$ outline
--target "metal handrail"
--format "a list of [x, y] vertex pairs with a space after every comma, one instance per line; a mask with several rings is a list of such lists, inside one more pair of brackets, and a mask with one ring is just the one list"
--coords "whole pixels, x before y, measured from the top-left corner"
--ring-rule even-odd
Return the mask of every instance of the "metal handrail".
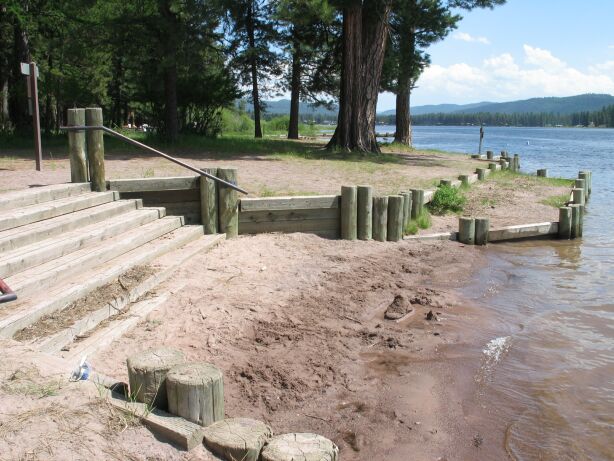
[[119, 133], [105, 126], [62, 126], [60, 130], [71, 131], [99, 130], [131, 144], [154, 153], [163, 157], [190, 170], [224, 185], [244, 194], [248, 195], [248, 192], [235, 184], [219, 178], [162, 152]]
[[5, 303], [16, 300], [17, 296], [5, 282], [1, 279], [0, 280], [0, 304]]

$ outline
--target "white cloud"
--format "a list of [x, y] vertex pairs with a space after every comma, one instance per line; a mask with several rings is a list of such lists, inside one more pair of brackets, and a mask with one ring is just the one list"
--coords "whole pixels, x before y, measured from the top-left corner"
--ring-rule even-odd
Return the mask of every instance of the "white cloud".
[[414, 104], [449, 102], [473, 102], [485, 100], [501, 101], [544, 96], [566, 96], [585, 93], [605, 93], [614, 94], [614, 60], [593, 65], [584, 71], [570, 66], [547, 50], [525, 45], [523, 49], [524, 53], [522, 61], [518, 62], [509, 52], [486, 59], [479, 65], [474, 66], [464, 63], [459, 63], [448, 66], [434, 64], [427, 68], [417, 83], [418, 87], [412, 97]]
[[453, 37], [454, 39], [467, 42], [475, 42], [485, 44], [490, 44], [490, 42], [486, 37], [474, 36], [464, 32], [457, 32]]

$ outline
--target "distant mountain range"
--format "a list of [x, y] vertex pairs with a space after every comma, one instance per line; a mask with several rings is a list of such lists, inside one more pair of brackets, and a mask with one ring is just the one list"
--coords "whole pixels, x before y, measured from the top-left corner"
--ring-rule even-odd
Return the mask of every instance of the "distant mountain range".
[[[567, 114], [596, 111], [606, 106], [614, 104], [614, 96], [606, 94], [584, 94], [576, 96], [536, 98], [500, 103], [484, 102], [462, 105], [449, 104], [417, 106], [411, 108], [412, 115], [417, 115], [441, 113], [464, 113], [468, 114], [485, 113], [501, 113], [505, 114], [524, 113], [544, 113]], [[396, 115], [394, 110], [377, 113], [381, 116]]]
[[[271, 115], [288, 115], [290, 112], [290, 99], [279, 99], [281, 100], [263, 101], [266, 108], [264, 113]], [[303, 117], [318, 115], [326, 117], [331, 117], [336, 119], [337, 115], [337, 109], [335, 106], [335, 110], [329, 110], [324, 107], [315, 107], [310, 104], [302, 103], [300, 105], [300, 112]], [[249, 111], [253, 111], [253, 105], [249, 103], [246, 103], [246, 109]]]

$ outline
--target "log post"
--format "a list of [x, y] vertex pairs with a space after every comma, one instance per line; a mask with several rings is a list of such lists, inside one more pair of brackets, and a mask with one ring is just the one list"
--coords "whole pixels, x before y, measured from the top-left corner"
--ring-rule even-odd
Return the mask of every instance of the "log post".
[[506, 169], [507, 167], [507, 163], [505, 159], [503, 158], [502, 157], [499, 161], [500, 166], [501, 164], [501, 169], [502, 171]]
[[373, 239], [382, 242], [387, 240], [388, 205], [388, 197], [373, 197]]
[[582, 186], [584, 190], [584, 195], [585, 201], [588, 201], [589, 195], [589, 177], [588, 173], [581, 171], [578, 176], [579, 179], [576, 179], [575, 183], [576, 187], [578, 187]]
[[489, 233], [489, 218], [475, 218], [475, 245], [486, 245], [488, 241]]
[[497, 171], [497, 164], [495, 163], [489, 163], [488, 168], [490, 170], [493, 172]]
[[537, 176], [540, 177], [544, 177], [544, 178], [548, 177], [548, 170], [546, 169], [538, 169], [537, 172]]
[[468, 187], [469, 185], [469, 175], [459, 175], [458, 179], [461, 181], [462, 186]]
[[580, 215], [581, 211], [580, 209], [581, 205], [575, 203], [570, 205], [572, 215], [571, 220], [571, 239], [574, 239], [580, 236]]
[[403, 233], [405, 233], [405, 229], [411, 220], [411, 191], [406, 191], [401, 193], [403, 197]]
[[357, 186], [357, 236], [359, 240], [370, 240], [372, 237], [373, 211], [372, 213], [373, 203], [373, 190], [371, 186]]
[[341, 239], [352, 240], [356, 240], [357, 236], [357, 188], [354, 186], [341, 186]]
[[451, 187], [452, 183], [452, 181], [448, 179], [441, 179], [440, 182], [440, 186], [447, 186]]
[[[238, 227], [239, 203], [237, 191], [218, 182], [218, 217], [219, 215], [218, 232], [226, 234], [226, 238], [235, 238], [238, 234]], [[237, 168], [218, 168], [218, 177], [233, 184], [237, 184]]]
[[273, 437], [264, 448], [261, 455], [262, 461], [289, 461], [293, 460], [316, 461], [339, 461], [339, 448], [331, 441], [319, 435], [311, 433], [289, 433]]
[[514, 170], [515, 172], [519, 172], [520, 170], [520, 161], [519, 154], [514, 154]]
[[414, 221], [423, 213], [424, 203], [424, 190], [420, 189], [411, 189], [412, 196], [411, 217]]
[[459, 217], [459, 229], [458, 238], [459, 242], [469, 245], [473, 245], [475, 240], [475, 219], [470, 217]]
[[476, 171], [476, 172], [478, 176], [478, 180], [482, 181], [485, 180], [485, 173], [486, 169], [482, 168], [478, 168]]
[[[218, 196], [216, 183], [217, 182], [204, 176], [200, 176], [200, 195], [201, 217], [201, 221], [203, 225], [205, 234], [217, 234], [219, 218], [218, 213]], [[202, 170], [215, 176], [217, 176], [218, 172], [217, 168], [207, 168]]]
[[570, 207], [559, 207], [559, 220], [558, 235], [560, 239], [571, 239], [572, 217], [572, 211]]
[[210, 425], [203, 430], [204, 436], [204, 443], [207, 448], [223, 460], [250, 461], [257, 461], [261, 459], [260, 456], [262, 449], [272, 436], [272, 431], [270, 427], [263, 422], [247, 418], [228, 418]]
[[504, 159], [507, 158], [507, 151], [503, 150], [500, 153], [500, 158]]
[[140, 352], [127, 358], [127, 365], [131, 398], [150, 406], [163, 410], [167, 410], [166, 376], [168, 371], [175, 366], [184, 363], [184, 358], [183, 353], [169, 348], [158, 348]]
[[579, 206], [578, 229], [578, 237], [582, 237], [583, 233], [583, 226], [585, 210], [585, 205], [581, 205]]
[[166, 389], [169, 413], [182, 417], [191, 422], [204, 426], [208, 426], [217, 421], [224, 419], [224, 403], [223, 376], [221, 371], [210, 363], [189, 363], [175, 366], [169, 370], [166, 376]]
[[[85, 131], [68, 131], [68, 140], [69, 154], [71, 173], [71, 182], [78, 183], [88, 182], [88, 170], [86, 148], [86, 136]], [[85, 125], [85, 109], [78, 109], [68, 109], [67, 114], [67, 126], [81, 126]]]
[[490, 150], [489, 149], [486, 153], [486, 156], [488, 160], [493, 160], [494, 156], [494, 152]]
[[388, 212], [387, 235], [387, 241], [398, 241], [402, 239], [403, 235], [403, 197], [399, 195], [393, 195], [388, 197]]
[[584, 189], [582, 188], [577, 187], [572, 189], [573, 198], [573, 202], [576, 204], [583, 205], [585, 204]]
[[[87, 157], [89, 164], [89, 174], [92, 185], [92, 190], [98, 192], [106, 191], [105, 167], [104, 158], [104, 144], [103, 131], [99, 130], [88, 130], [86, 134], [87, 142]], [[101, 108], [85, 108], [85, 121], [87, 126], [103, 126], [103, 116]]]

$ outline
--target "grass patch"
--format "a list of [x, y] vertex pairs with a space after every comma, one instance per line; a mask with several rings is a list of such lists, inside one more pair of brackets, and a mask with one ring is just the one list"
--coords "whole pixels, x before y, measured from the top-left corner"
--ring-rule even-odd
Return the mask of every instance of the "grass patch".
[[404, 230], [406, 235], [414, 235], [421, 229], [426, 229], [430, 228], [432, 224], [430, 212], [426, 209], [423, 209], [422, 213], [414, 220], [410, 220], [410, 222], [406, 225]]
[[467, 199], [461, 191], [449, 185], [442, 185], [436, 190], [430, 203], [427, 205], [430, 211], [437, 215], [443, 215], [449, 212], [456, 213], [462, 212]]
[[549, 206], [556, 208], [559, 208], [565, 205], [569, 199], [569, 194], [552, 195], [540, 201], [540, 203]]
[[492, 172], [487, 178], [487, 180], [493, 180], [504, 187], [511, 186], [519, 179], [522, 179], [527, 185], [534, 186], [538, 186], [543, 185], [555, 187], [569, 187], [574, 183], [573, 179], [560, 178], [552, 177], [548, 178], [540, 177], [519, 172], [515, 172], [508, 170], [499, 171], [501, 170]]

